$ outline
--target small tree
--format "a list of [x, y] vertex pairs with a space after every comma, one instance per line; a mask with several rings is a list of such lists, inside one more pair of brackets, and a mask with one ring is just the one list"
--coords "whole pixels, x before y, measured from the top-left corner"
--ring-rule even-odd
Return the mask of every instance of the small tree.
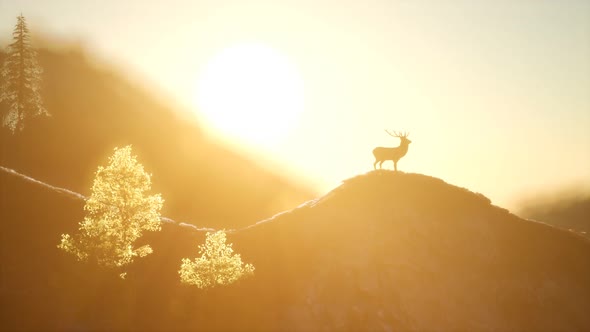
[[134, 242], [142, 236], [142, 231], [157, 231], [161, 230], [160, 211], [164, 202], [159, 194], [146, 196], [151, 187], [150, 175], [144, 171], [143, 166], [136, 161], [136, 157], [131, 155], [131, 145], [123, 148], [116, 148], [108, 166], [98, 168], [92, 188], [92, 194], [86, 202], [84, 209], [88, 213], [80, 224], [78, 237], [74, 238], [67, 234], [62, 234], [62, 239], [58, 248], [75, 255], [78, 260], [86, 261], [93, 257], [100, 265], [111, 267], [120, 267], [131, 263], [135, 257], [142, 257], [151, 253], [152, 249], [148, 244], [135, 249]]
[[203, 289], [220, 285], [226, 285], [231, 284], [244, 277], [253, 274], [255, 267], [251, 264], [244, 264], [239, 254], [233, 254], [232, 244], [226, 244], [226, 235], [224, 231], [218, 231], [214, 233], [208, 232], [206, 236], [206, 243], [203, 245], [199, 245], [199, 253], [201, 257], [197, 258], [193, 261], [187, 258], [182, 259], [181, 267], [179, 271], [181, 282], [196, 286]]
[[0, 73], [2, 78], [0, 89], [0, 103], [3, 102], [7, 103], [7, 111], [2, 120], [3, 126], [7, 126], [13, 133], [17, 129], [22, 130], [24, 127], [24, 123], [27, 118], [42, 115], [49, 115], [42, 102], [40, 91], [42, 68], [38, 65], [36, 52], [31, 46], [29, 32], [24, 16], [21, 15], [17, 19], [17, 23], [13, 31], [13, 41], [7, 48], [7, 56], [5, 60]]

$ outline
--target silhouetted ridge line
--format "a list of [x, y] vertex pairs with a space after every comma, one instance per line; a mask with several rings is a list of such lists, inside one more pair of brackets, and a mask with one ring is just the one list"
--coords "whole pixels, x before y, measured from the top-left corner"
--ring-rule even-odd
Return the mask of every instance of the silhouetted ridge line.
[[[368, 182], [361, 179], [366, 179], [366, 175], [360, 175], [343, 181], [343, 186], [337, 187], [322, 197], [310, 200], [298, 206], [297, 208], [281, 212], [270, 217], [240, 228], [224, 229], [217, 229], [206, 227], [199, 227], [192, 223], [180, 222], [167, 217], [160, 217], [161, 221], [167, 223], [194, 230], [200, 232], [213, 232], [221, 230], [227, 233], [236, 233], [247, 230], [252, 229], [272, 221], [281, 216], [292, 213], [297, 210], [304, 208], [314, 207], [332, 197], [335, 193], [344, 191], [349, 193], [351, 186], [358, 190], [365, 191], [365, 187], [377, 180], [382, 185], [388, 186], [387, 181], [383, 181], [379, 178], [385, 171], [381, 170], [373, 171], [372, 181]], [[18, 177], [28, 182], [40, 185], [53, 191], [73, 197], [77, 199], [86, 201], [88, 197], [68, 189], [55, 186], [20, 173], [12, 169], [0, 166], [0, 170]], [[492, 203], [488, 198], [480, 194], [476, 194], [469, 198], [485, 205]], [[467, 189], [451, 186], [457, 192], [464, 194], [474, 194]], [[443, 180], [422, 175], [419, 175], [422, 180], [427, 179], [433, 179], [440, 184], [447, 184]], [[341, 195], [341, 198], [345, 197], [349, 195]]]
[[[0, 170], [24, 180], [30, 183], [36, 184], [44, 187], [56, 192], [72, 197], [76, 199], [85, 201], [88, 200], [88, 197], [84, 195], [65, 188], [55, 186], [36, 179], [18, 172], [12, 169], [0, 166]], [[196, 231], [209, 232], [213, 232], [217, 230], [211, 228], [203, 227], [199, 227], [191, 223], [179, 222], [167, 217], [160, 217], [160, 220], [163, 222], [177, 225], [183, 227], [192, 229]], [[239, 230], [232, 229], [225, 232], [235, 232]]]
[[7, 168], [0, 165], [0, 169], [5, 172], [11, 174], [31, 183], [37, 184], [45, 187], [56, 192], [71, 196], [77, 199], [82, 200], [87, 200], [88, 197], [76, 192], [63, 188], [51, 185], [18, 172], [12, 169]]

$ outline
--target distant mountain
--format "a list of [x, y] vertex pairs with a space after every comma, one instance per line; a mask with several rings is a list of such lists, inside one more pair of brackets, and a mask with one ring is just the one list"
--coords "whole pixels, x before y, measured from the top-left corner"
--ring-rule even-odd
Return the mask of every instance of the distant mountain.
[[[77, 262], [54, 248], [65, 225], [82, 217], [81, 204], [13, 177], [3, 177], [9, 187], [21, 189], [6, 198], [3, 222], [11, 232], [2, 234], [2, 325], [8, 330], [217, 331], [590, 331], [590, 241], [573, 233], [541, 223], [524, 220], [490, 203], [484, 196], [425, 175], [379, 170], [352, 178], [324, 196], [260, 222], [228, 237], [243, 260], [256, 266], [255, 275], [230, 286], [204, 291], [180, 284], [177, 273], [181, 257], [194, 257], [205, 235], [186, 228], [170, 225], [146, 237], [155, 253], [130, 266], [127, 280], [121, 280], [113, 272]], [[11, 204], [23, 200], [29, 201], [29, 209], [17, 209]]]
[[553, 196], [530, 199], [523, 203], [518, 212], [520, 216], [527, 218], [544, 222], [562, 228], [577, 232], [582, 235], [590, 238], [590, 193], [574, 192], [563, 192]]
[[[113, 69], [96, 65], [96, 61], [79, 51], [54, 51], [43, 49], [39, 51], [39, 61], [43, 68], [43, 97], [51, 117], [38, 117], [27, 123], [25, 129], [15, 135], [5, 128], [0, 128], [0, 164], [48, 182], [88, 194], [97, 167], [105, 164], [116, 146], [133, 144], [133, 151], [152, 177], [154, 192], [160, 192], [166, 201], [163, 212], [168, 217], [219, 228], [245, 225], [268, 215], [300, 203], [312, 197], [311, 191], [278, 173], [271, 173], [222, 145], [207, 139], [194, 121], [189, 121], [186, 116], [154, 97], [158, 92], [148, 91], [133, 85], [131, 81]], [[6, 55], [0, 52], [0, 64]]]

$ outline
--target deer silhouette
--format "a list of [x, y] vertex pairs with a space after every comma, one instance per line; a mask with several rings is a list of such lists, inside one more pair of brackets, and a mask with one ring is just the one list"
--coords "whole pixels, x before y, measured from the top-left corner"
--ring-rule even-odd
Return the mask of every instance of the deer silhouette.
[[408, 133], [401, 134], [396, 132], [393, 134], [386, 130], [385, 130], [390, 136], [400, 138], [401, 141], [399, 146], [391, 148], [383, 147], [377, 147], [373, 150], [373, 154], [375, 158], [374, 167], [375, 170], [378, 162], [381, 169], [384, 161], [388, 160], [392, 160], [394, 163], [394, 168], [397, 172], [397, 163], [402, 157], [406, 155], [409, 145], [412, 142], [407, 138], [410, 134]]

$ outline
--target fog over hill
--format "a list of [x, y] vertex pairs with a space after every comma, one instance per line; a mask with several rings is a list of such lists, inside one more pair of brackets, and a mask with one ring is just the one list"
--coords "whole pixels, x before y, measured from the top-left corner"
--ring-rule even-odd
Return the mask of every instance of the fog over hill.
[[572, 189], [558, 190], [551, 193], [532, 197], [522, 201], [518, 210], [518, 215], [527, 218], [544, 222], [566, 229], [577, 232], [583, 236], [590, 237], [590, 191], [581, 188], [579, 189]]

